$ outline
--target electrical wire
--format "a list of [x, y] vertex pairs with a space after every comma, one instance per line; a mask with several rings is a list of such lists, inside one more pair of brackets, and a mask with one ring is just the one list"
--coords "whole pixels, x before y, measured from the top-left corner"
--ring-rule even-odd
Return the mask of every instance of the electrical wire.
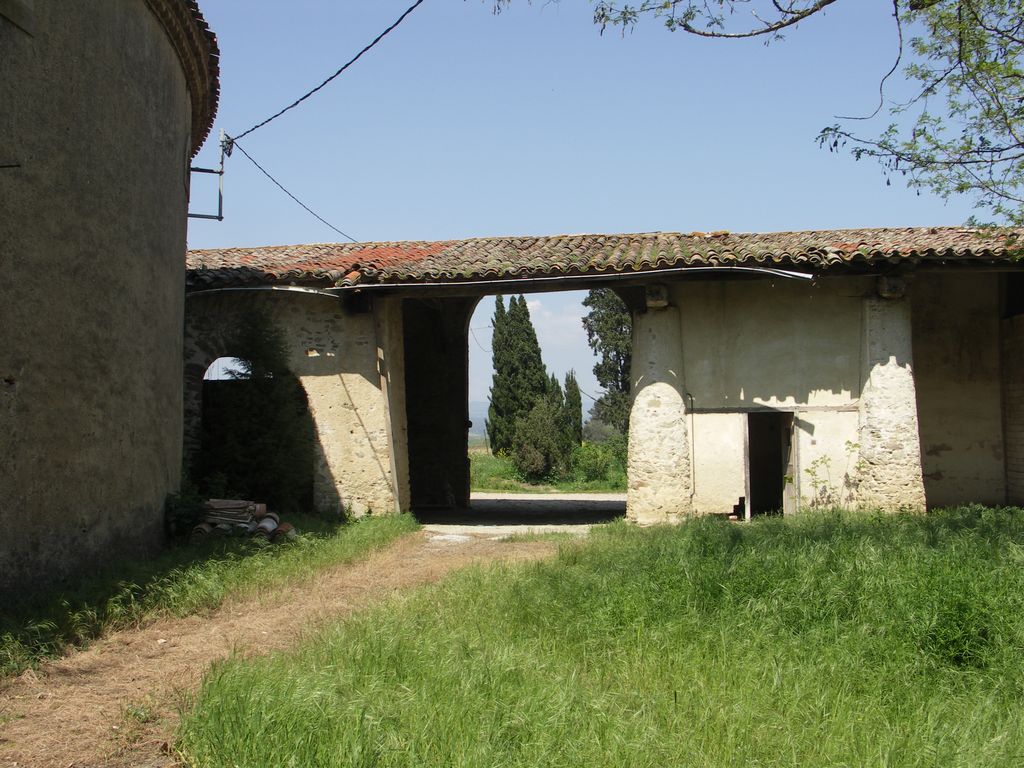
[[484, 347], [480, 342], [475, 333], [475, 329], [469, 328], [470, 332], [472, 336], [477, 345], [481, 350], [487, 354], [493, 354], [492, 350]]
[[254, 131], [266, 125], [312, 96], [341, 74], [381, 41], [386, 36], [404, 21], [424, 0], [416, 0], [400, 17], [333, 74], [299, 98], [273, 115], [251, 127], [237, 136], [235, 140], [242, 138]]
[[354, 243], [358, 242], [357, 240], [333, 225], [310, 208], [286, 188], [254, 159], [242, 146], [237, 143], [237, 139], [232, 139], [228, 137], [234, 148], [236, 148], [259, 170], [289, 197], [317, 219], [331, 229], [344, 237]]

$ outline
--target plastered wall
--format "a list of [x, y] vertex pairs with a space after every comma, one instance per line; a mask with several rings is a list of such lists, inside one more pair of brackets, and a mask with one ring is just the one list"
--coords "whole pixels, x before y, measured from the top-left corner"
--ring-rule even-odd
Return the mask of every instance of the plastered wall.
[[30, 2], [33, 22], [31, 35], [0, 16], [0, 164], [17, 166], [0, 169], [0, 413], [0, 592], [72, 577], [96, 562], [109, 562], [157, 546], [161, 540], [164, 496], [178, 487], [181, 450], [181, 332], [191, 113], [183, 67], [164, 31], [143, 0]]
[[[750, 492], [747, 481], [748, 414], [759, 411], [792, 414], [794, 448], [784, 496], [792, 499], [791, 510], [837, 504], [917, 509], [924, 506], [912, 357], [909, 299], [901, 297], [879, 299], [874, 278], [848, 277], [816, 280], [680, 281], [668, 287], [669, 307], [635, 314], [635, 343], [644, 342], [639, 364], [655, 374], [666, 392], [679, 391], [679, 398], [650, 396], [654, 386], [641, 387], [642, 374], [634, 371], [634, 402], [630, 446], [630, 517], [642, 522], [693, 514], [728, 513]], [[657, 488], [667, 459], [673, 467], [669, 481], [674, 501], [632, 493], [636, 483]], [[673, 334], [660, 326], [672, 315], [678, 325]], [[665, 433], [669, 440], [651, 440], [652, 429]], [[865, 464], [876, 464], [866, 482]]]
[[856, 450], [847, 447], [857, 441], [856, 403], [861, 387], [861, 332], [863, 295], [872, 289], [870, 279], [823, 280], [816, 284], [786, 280], [737, 282], [679, 282], [670, 293], [680, 309], [686, 389], [692, 414], [691, 450], [695, 479], [693, 513], [700, 514], [727, 512], [746, 494], [745, 463], [747, 412], [769, 408], [793, 413], [798, 462], [792, 479], [803, 505], [851, 497], [852, 487], [845, 468], [856, 463]]
[[672, 287], [672, 300], [680, 308], [687, 387], [699, 409], [724, 409], [755, 406], [790, 407], [801, 405], [832, 407], [849, 405], [859, 396], [862, 296], [872, 288], [870, 279], [821, 280], [816, 284], [792, 280], [755, 280], [738, 282], [681, 282]]
[[1003, 448], [998, 303], [998, 278], [996, 274], [940, 273], [921, 273], [913, 280], [913, 337], [923, 469], [928, 505], [932, 507], [970, 502], [1004, 504], [1006, 491]]
[[[801, 508], [839, 503], [856, 504], [858, 450], [856, 446], [858, 421], [856, 410], [806, 411], [794, 407], [795, 470], [791, 479], [800, 500]], [[737, 413], [697, 413], [691, 415], [690, 445], [695, 477], [692, 511], [698, 515], [728, 512], [747, 494], [745, 468], [747, 412]]]
[[1024, 506], [1024, 313], [1004, 320], [1002, 329], [1003, 363], [1004, 429], [1007, 502], [1015, 505]]
[[283, 291], [241, 291], [191, 294], [187, 299], [185, 333], [185, 412], [188, 450], [197, 450], [200, 431], [202, 378], [210, 364], [221, 356], [231, 357], [230, 338], [246, 308], [257, 308], [267, 313], [287, 341], [289, 366], [306, 391], [316, 428], [318, 460], [314, 477], [314, 502], [320, 512], [336, 512], [343, 508], [357, 516], [397, 512], [408, 499], [408, 475], [402, 458], [392, 451], [392, 440], [401, 446], [405, 438], [404, 408], [395, 408], [387, 394], [394, 391], [392, 381], [404, 379], [401, 337], [401, 306], [382, 298], [375, 307], [355, 312], [346, 311], [340, 298], [315, 294]]

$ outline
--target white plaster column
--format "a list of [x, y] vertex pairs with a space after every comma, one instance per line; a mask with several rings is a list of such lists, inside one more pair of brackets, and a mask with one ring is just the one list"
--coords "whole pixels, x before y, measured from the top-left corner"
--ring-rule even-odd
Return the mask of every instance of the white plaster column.
[[859, 456], [856, 499], [861, 506], [879, 508], [891, 511], [904, 510], [925, 511], [925, 497], [922, 471], [915, 382], [912, 363], [912, 341], [910, 303], [900, 292], [890, 298], [869, 298], [864, 301], [863, 330], [864, 341], [862, 374], [863, 386], [858, 406]]
[[634, 522], [645, 524], [673, 521], [691, 512], [692, 487], [683, 377], [680, 314], [675, 307], [648, 308], [647, 313], [633, 314], [632, 399], [629, 432], [627, 515]]

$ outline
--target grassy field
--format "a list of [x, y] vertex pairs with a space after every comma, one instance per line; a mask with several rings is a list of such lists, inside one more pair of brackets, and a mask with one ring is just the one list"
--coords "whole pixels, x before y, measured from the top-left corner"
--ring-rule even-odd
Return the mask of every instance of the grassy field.
[[416, 528], [416, 523], [409, 515], [372, 518], [349, 524], [332, 523], [307, 515], [288, 515], [288, 519], [303, 533], [294, 541], [279, 545], [261, 545], [253, 540], [213, 537], [188, 546], [174, 546], [147, 560], [114, 563], [103, 572], [91, 575], [88, 580], [72, 591], [43, 595], [21, 605], [5, 605], [0, 620], [0, 676], [11, 675], [64, 651], [70, 646], [82, 645], [106, 631], [141, 624], [160, 615], [183, 616], [215, 608], [229, 597], [244, 596], [258, 589], [302, 582], [324, 567], [348, 562]]
[[538, 493], [620, 492], [626, 491], [626, 479], [624, 473], [618, 473], [609, 478], [591, 481], [567, 480], [541, 484], [530, 484], [521, 479], [511, 461], [501, 456], [495, 456], [488, 452], [486, 448], [478, 448], [469, 451], [472, 491], [493, 492]]
[[234, 659], [215, 666], [182, 724], [179, 747], [193, 768], [221, 766], [942, 766], [1019, 766], [1024, 758], [1024, 511], [964, 508], [918, 517], [819, 513], [742, 525], [707, 519], [672, 528], [641, 529], [618, 523], [593, 531], [585, 544], [566, 544], [555, 560], [515, 568], [474, 569], [312, 637], [295, 651], [254, 660]]

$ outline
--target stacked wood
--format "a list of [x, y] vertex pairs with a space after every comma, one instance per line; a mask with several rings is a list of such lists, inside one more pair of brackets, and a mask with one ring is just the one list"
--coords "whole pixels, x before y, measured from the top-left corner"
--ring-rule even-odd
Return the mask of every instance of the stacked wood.
[[192, 536], [205, 536], [211, 534], [255, 536], [267, 541], [278, 542], [296, 538], [297, 533], [291, 524], [281, 523], [278, 515], [268, 510], [266, 504], [248, 500], [230, 499], [208, 499], [204, 504], [204, 514], [202, 519], [192, 530]]

